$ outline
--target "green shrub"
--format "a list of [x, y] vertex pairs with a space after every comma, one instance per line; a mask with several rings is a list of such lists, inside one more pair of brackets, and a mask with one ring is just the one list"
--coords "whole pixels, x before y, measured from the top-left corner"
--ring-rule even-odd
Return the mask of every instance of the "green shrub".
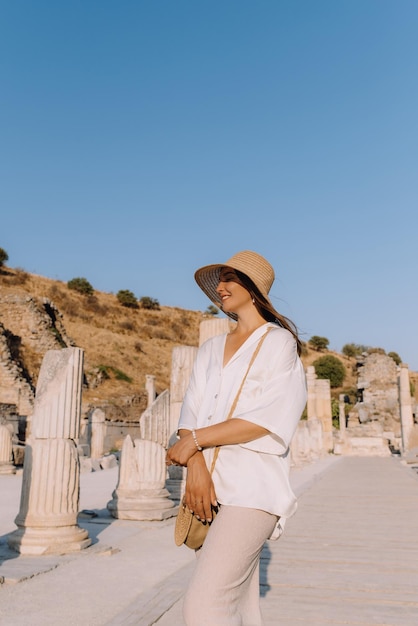
[[133, 379], [125, 373], [120, 370], [116, 368], [112, 367], [111, 369], [116, 379], [119, 380], [125, 381], [129, 383], [133, 383]]
[[9, 257], [6, 251], [2, 248], [0, 248], [0, 267], [1, 267], [8, 261]]
[[335, 398], [331, 398], [331, 402], [332, 422], [333, 426], [338, 429], [340, 428], [339, 417], [339, 402], [340, 401]]
[[327, 349], [329, 344], [329, 340], [325, 337], [317, 336], [313, 336], [309, 339], [309, 343], [312, 348], [318, 351], [322, 351]]
[[92, 286], [86, 278], [80, 277], [76, 277], [78, 278], [74, 278], [67, 282], [67, 287], [80, 293], [84, 295], [92, 295], [94, 291]]
[[387, 356], [388, 356], [394, 360], [397, 365], [401, 365], [399, 364], [403, 361], [402, 360], [398, 353], [391, 351], [393, 352], [389, 352]]
[[206, 310], [206, 313], [212, 316], [215, 316], [219, 314], [219, 309], [214, 305], [209, 305]]
[[138, 302], [136, 297], [132, 291], [126, 289], [124, 290], [119, 290], [116, 295], [117, 299], [118, 299], [119, 303], [126, 307], [133, 308], [138, 308]]
[[141, 308], [151, 310], [160, 310], [160, 305], [157, 299], [153, 299], [153, 298], [146, 296], [144, 296], [139, 300]]
[[107, 365], [99, 365], [98, 368], [99, 371], [102, 375], [104, 379], [109, 379], [112, 373], [115, 379], [125, 381], [132, 384], [133, 379], [129, 376], [117, 368]]
[[342, 348], [342, 354], [343, 354], [348, 357], [354, 357], [361, 353], [358, 351], [358, 347], [357, 345], [353, 343], [348, 343], [350, 344], [345, 344]]
[[326, 355], [313, 362], [313, 365], [318, 378], [323, 379], [329, 379], [332, 388], [341, 387], [345, 377], [346, 371], [342, 362], [336, 357], [332, 355]]

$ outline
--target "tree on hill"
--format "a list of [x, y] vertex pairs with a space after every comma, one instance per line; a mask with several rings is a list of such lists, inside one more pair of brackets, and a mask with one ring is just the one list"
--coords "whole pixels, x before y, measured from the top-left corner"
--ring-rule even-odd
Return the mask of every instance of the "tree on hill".
[[147, 296], [144, 296], [139, 300], [141, 308], [151, 310], [160, 310], [160, 305], [158, 300]]
[[0, 248], [0, 267], [1, 267], [8, 261], [9, 257], [6, 251], [2, 248]]
[[325, 337], [317, 336], [315, 335], [310, 338], [308, 343], [309, 343], [311, 347], [317, 351], [322, 351], [327, 349], [329, 344], [329, 340]]
[[350, 357], [355, 357], [360, 355], [363, 353], [368, 351], [369, 347], [365, 345], [352, 343], [348, 343], [343, 346], [341, 351], [345, 356]]
[[214, 305], [209, 305], [206, 310], [206, 313], [210, 315], [214, 316], [218, 315], [219, 311], [219, 309]]
[[138, 308], [138, 303], [137, 299], [132, 291], [128, 290], [119, 290], [116, 295], [116, 296], [118, 300], [123, 306], [133, 308]]
[[92, 286], [86, 278], [82, 277], [74, 278], [67, 282], [67, 287], [80, 293], [84, 295], [92, 295], [94, 291]]
[[323, 379], [329, 379], [331, 387], [333, 388], [342, 386], [346, 372], [344, 365], [338, 358], [332, 355], [326, 355], [313, 362], [313, 365], [318, 378]]

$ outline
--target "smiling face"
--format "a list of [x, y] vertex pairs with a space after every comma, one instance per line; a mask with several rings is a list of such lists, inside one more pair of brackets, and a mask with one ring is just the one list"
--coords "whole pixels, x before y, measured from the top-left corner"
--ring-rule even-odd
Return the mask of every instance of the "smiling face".
[[220, 273], [219, 282], [216, 290], [221, 303], [221, 307], [224, 312], [230, 312], [238, 314], [246, 308], [252, 306], [252, 298], [249, 292], [237, 281], [239, 280], [234, 270], [226, 267], [221, 269]]

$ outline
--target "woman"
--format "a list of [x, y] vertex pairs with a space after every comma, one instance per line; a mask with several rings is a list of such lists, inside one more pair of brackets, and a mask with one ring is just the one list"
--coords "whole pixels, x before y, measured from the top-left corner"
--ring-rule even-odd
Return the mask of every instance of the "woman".
[[[181, 411], [178, 434], [180, 439], [167, 452], [167, 463], [187, 466], [185, 497], [186, 505], [201, 519], [212, 522], [212, 508], [220, 505], [198, 558], [195, 571], [184, 599], [183, 615], [187, 626], [260, 626], [262, 622], [259, 603], [259, 562], [261, 550], [266, 540], [280, 535], [285, 519], [296, 511], [296, 499], [289, 485], [289, 445], [306, 402], [306, 388], [304, 371], [299, 356], [301, 345], [294, 325], [274, 309], [268, 294], [274, 280], [274, 269], [263, 257], [253, 251], [242, 251], [223, 264], [209, 265], [196, 271], [195, 279], [206, 295], [230, 317], [238, 322], [232, 332], [208, 340], [199, 349]], [[259, 350], [246, 378], [232, 416], [228, 415], [257, 346]], [[220, 448], [213, 472], [209, 471], [216, 446]]]

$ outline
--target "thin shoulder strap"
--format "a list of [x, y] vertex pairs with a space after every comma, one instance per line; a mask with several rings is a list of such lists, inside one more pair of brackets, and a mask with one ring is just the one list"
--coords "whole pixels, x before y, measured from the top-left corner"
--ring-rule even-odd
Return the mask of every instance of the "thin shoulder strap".
[[[231, 418], [234, 412], [236, 407], [243, 387], [249, 372], [256, 358], [267, 335], [271, 329], [270, 326], [264, 334], [260, 339], [250, 361], [241, 383], [237, 393], [235, 397], [225, 421]], [[220, 446], [216, 446], [211, 466], [210, 473], [212, 474], [214, 470], [215, 465], [219, 452]]]

